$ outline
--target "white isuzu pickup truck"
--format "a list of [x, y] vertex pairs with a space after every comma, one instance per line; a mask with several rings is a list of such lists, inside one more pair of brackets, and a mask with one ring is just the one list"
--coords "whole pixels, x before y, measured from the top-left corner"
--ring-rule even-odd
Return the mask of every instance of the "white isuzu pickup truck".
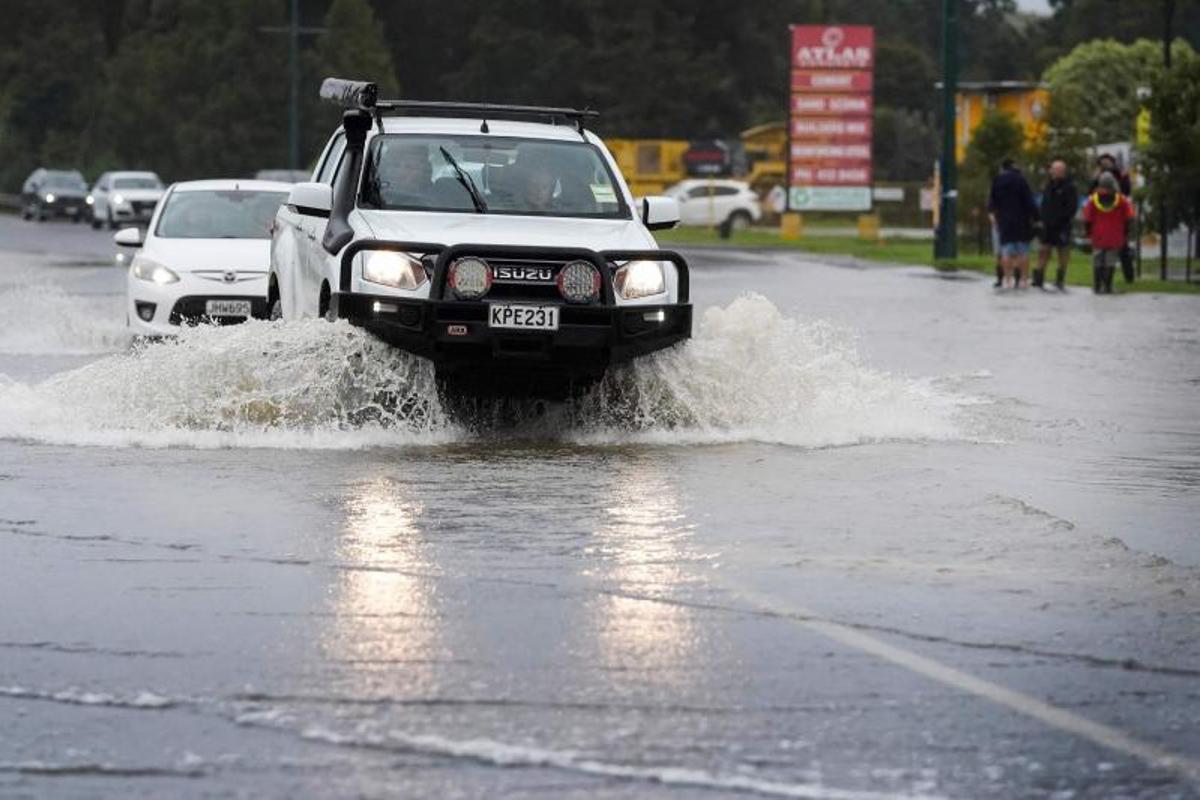
[[659, 249], [650, 231], [676, 225], [680, 208], [672, 197], [648, 197], [635, 201], [605, 145], [584, 125], [596, 112], [560, 108], [379, 100], [373, 83], [327, 79], [321, 96], [344, 107], [343, 122], [322, 151], [310, 182], [295, 184], [273, 223], [267, 305], [275, 318], [342, 317], [396, 346], [433, 361], [440, 381], [468, 392], [520, 396], [563, 396], [597, 381], [610, 366], [680, 343], [691, 335], [688, 265], [678, 253]]

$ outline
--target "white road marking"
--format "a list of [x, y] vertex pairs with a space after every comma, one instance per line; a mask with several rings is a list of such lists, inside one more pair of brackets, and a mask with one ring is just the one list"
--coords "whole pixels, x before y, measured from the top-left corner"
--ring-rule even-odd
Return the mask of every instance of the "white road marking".
[[1200, 761], [1174, 753], [1156, 745], [1139, 740], [1113, 727], [1093, 721], [1015, 690], [1010, 689], [885, 642], [854, 628], [824, 619], [814, 612], [770, 597], [757, 591], [721, 580], [726, 586], [754, 604], [759, 610], [780, 616], [845, 645], [875, 656], [947, 686], [969, 693], [1038, 720], [1052, 727], [1145, 762], [1154, 767], [1173, 771], [1192, 782], [1200, 783]]

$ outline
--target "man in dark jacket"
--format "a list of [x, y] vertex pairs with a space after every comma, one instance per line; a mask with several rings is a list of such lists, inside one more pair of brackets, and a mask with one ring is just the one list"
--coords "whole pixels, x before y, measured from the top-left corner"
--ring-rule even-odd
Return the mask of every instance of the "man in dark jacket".
[[1038, 265], [1034, 272], [1033, 283], [1035, 287], [1044, 288], [1045, 273], [1052, 249], [1057, 252], [1057, 268], [1055, 286], [1059, 291], [1065, 291], [1065, 277], [1069, 262], [1072, 239], [1072, 223], [1078, 210], [1079, 198], [1074, 182], [1069, 178], [1067, 164], [1061, 160], [1056, 160], [1050, 165], [1049, 180], [1043, 189], [1040, 210], [1041, 229]]
[[1026, 285], [1029, 263], [1029, 244], [1033, 237], [1033, 224], [1038, 212], [1030, 186], [1011, 158], [1006, 158], [1002, 164], [1002, 170], [993, 180], [990, 191], [988, 209], [996, 223], [999, 233], [1001, 255], [1005, 274], [1005, 284], [1015, 288]]

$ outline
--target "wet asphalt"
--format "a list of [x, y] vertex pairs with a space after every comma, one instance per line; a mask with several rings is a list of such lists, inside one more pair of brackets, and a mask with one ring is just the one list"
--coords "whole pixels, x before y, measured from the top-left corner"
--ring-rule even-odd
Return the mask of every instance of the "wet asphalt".
[[[335, 425], [315, 439], [288, 429], [260, 437], [213, 411], [211, 374], [193, 366], [240, 358], [271, 387], [290, 363], [316, 358], [307, 327], [270, 356], [241, 346], [256, 330], [203, 332], [176, 351], [128, 355], [120, 339], [123, 280], [105, 232], [0, 217], [0, 752], [0, 797], [810, 797], [1163, 798], [1200, 796], [1200, 325], [1194, 296], [993, 293], [986, 278], [773, 252], [690, 250], [699, 330], [689, 352], [633, 376], [636, 387], [669, 387], [671, 423], [583, 425], [571, 415], [470, 434], [452, 427], [402, 438]], [[173, 410], [167, 438], [144, 395]], [[114, 404], [115, 375], [130, 394]]]

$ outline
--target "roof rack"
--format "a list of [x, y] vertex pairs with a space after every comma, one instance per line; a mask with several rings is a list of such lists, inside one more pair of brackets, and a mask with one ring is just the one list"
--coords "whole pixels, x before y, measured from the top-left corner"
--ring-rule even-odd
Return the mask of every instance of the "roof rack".
[[372, 109], [380, 126], [382, 116], [397, 115], [468, 117], [481, 119], [486, 124], [486, 119], [544, 119], [553, 124], [564, 122], [574, 125], [579, 133], [583, 133], [585, 120], [600, 117], [597, 110], [554, 107], [457, 102], [404, 100], [377, 100]]
[[320, 96], [324, 100], [344, 108], [370, 112], [382, 133], [382, 117], [386, 115], [415, 115], [477, 118], [482, 120], [482, 131], [487, 133], [487, 119], [544, 119], [553, 124], [559, 124], [560, 120], [573, 123], [580, 135], [584, 133], [584, 120], [597, 118], [600, 112], [589, 109], [580, 110], [571, 108], [458, 102], [378, 99], [378, 89], [376, 83], [333, 78], [326, 78], [321, 85]]

